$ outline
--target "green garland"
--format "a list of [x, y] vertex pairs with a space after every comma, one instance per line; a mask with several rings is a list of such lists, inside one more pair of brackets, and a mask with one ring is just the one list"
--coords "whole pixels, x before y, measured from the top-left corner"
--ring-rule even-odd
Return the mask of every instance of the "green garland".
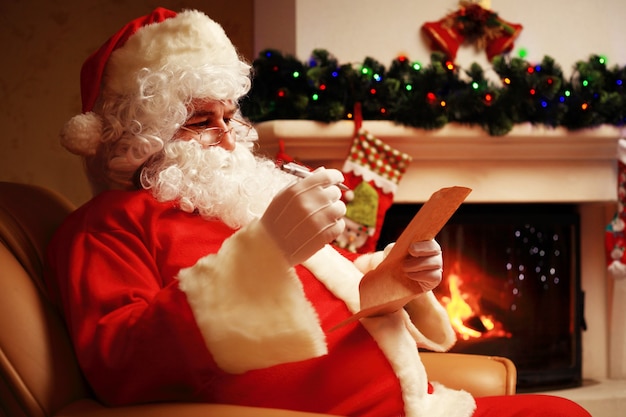
[[314, 50], [311, 59], [305, 63], [289, 55], [269, 49], [262, 52], [253, 63], [254, 75], [251, 91], [241, 104], [242, 113], [253, 122], [283, 119], [302, 119], [329, 122], [352, 118], [356, 103], [361, 103], [363, 120], [389, 120], [403, 125], [426, 129], [438, 129], [451, 122], [480, 126], [491, 135], [505, 135], [517, 124], [529, 122], [554, 127], [560, 126], [573, 130], [598, 126], [603, 124], [623, 126], [626, 120], [626, 67], [607, 68], [606, 61], [602, 56], [592, 55], [587, 62], [580, 61], [575, 64], [573, 75], [567, 80], [553, 59], [547, 56], [538, 64], [532, 64], [521, 58], [498, 56], [493, 59], [492, 68], [501, 80], [500, 85], [486, 79], [484, 69], [474, 62], [468, 70], [463, 70], [440, 53], [432, 53], [430, 65], [423, 65], [401, 56], [393, 60], [388, 69], [374, 59], [368, 57], [359, 65], [341, 64], [327, 51], [322, 49]]

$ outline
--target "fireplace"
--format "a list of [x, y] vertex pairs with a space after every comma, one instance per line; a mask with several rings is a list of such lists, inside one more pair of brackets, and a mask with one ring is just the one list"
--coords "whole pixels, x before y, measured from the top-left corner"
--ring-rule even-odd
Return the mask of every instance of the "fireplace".
[[[582, 334], [582, 387], [551, 391], [578, 401], [594, 409], [623, 409], [626, 404], [625, 380], [613, 381], [607, 379], [609, 366], [608, 348], [611, 335], [609, 331], [610, 318], [607, 307], [613, 296], [607, 277], [604, 244], [604, 229], [615, 213], [616, 207], [617, 173], [616, 154], [618, 137], [623, 136], [620, 129], [608, 126], [572, 132], [540, 126], [518, 125], [505, 137], [490, 137], [479, 127], [449, 124], [440, 129], [429, 131], [401, 126], [385, 121], [363, 121], [363, 128], [395, 148], [412, 155], [413, 161], [402, 179], [394, 198], [395, 204], [419, 204], [424, 202], [438, 189], [455, 185], [470, 187], [473, 191], [461, 207], [483, 204], [565, 204], [575, 206], [580, 219], [580, 284], [585, 295], [585, 321], [588, 327]], [[260, 139], [260, 151], [274, 157], [279, 149], [279, 140], [283, 140], [286, 152], [312, 166], [325, 166], [341, 169], [353, 137], [354, 125], [350, 120], [327, 124], [303, 120], [281, 120], [260, 123], [256, 126]]]
[[[580, 231], [577, 207], [571, 204], [464, 204], [436, 237], [444, 253], [444, 279], [434, 293], [448, 312], [459, 341], [451, 351], [456, 352], [506, 356], [514, 361], [518, 370], [518, 392], [526, 392], [580, 386], [582, 380], [581, 369], [581, 332], [584, 326], [583, 315], [583, 296], [580, 286], [579, 239]], [[417, 211], [420, 204], [394, 204], [388, 211], [379, 240], [379, 249], [396, 240]]]

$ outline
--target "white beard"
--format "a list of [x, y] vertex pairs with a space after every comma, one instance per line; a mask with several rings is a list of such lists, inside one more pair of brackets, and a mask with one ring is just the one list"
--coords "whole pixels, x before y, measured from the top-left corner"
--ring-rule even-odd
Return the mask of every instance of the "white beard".
[[158, 201], [178, 201], [181, 210], [188, 212], [196, 211], [202, 216], [208, 219], [219, 219], [232, 228], [239, 228], [262, 215], [273, 198], [278, 192], [294, 181], [294, 177], [280, 170], [271, 160], [254, 155], [244, 144], [238, 142], [234, 151], [227, 151], [218, 146], [203, 148], [195, 141], [175, 141], [166, 144], [162, 157], [152, 162], [142, 171], [141, 180], [143, 188], [150, 189]]

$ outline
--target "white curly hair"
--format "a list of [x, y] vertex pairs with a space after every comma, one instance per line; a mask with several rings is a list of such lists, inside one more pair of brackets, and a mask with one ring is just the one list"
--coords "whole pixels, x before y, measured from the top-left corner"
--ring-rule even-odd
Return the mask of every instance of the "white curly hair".
[[[240, 57], [221, 26], [199, 11], [186, 10], [170, 18], [142, 26], [120, 45], [116, 45], [108, 54], [94, 53], [82, 67], [104, 68], [100, 77], [98, 73], [82, 85], [84, 102], [85, 92], [95, 98], [92, 109], [83, 102], [83, 114], [73, 117], [64, 127], [61, 133], [61, 143], [71, 152], [85, 157], [86, 171], [95, 193], [108, 189], [132, 189], [138, 187], [136, 179], [143, 164], [161, 151], [193, 110], [192, 103], [196, 99], [238, 102], [249, 90], [251, 85], [251, 66]], [[98, 52], [107, 47], [106, 42]]]
[[106, 189], [128, 189], [137, 188], [135, 179], [138, 170], [146, 161], [163, 150], [164, 144], [172, 139], [177, 130], [184, 124], [193, 110], [192, 101], [196, 99], [235, 100], [246, 94], [250, 87], [249, 66], [243, 62], [236, 68], [216, 67], [209, 65], [198, 68], [173, 70], [166, 68], [156, 71], [144, 69], [137, 75], [138, 92], [131, 97], [103, 91], [93, 111], [102, 118], [102, 130], [99, 147], [94, 155], [86, 157], [86, 165], [89, 178], [96, 192]]

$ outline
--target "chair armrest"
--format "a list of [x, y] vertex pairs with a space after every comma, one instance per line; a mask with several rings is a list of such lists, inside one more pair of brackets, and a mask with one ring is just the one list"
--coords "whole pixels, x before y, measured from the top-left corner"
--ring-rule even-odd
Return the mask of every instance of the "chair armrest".
[[517, 375], [516, 368], [513, 362], [507, 358], [494, 356], [456, 353], [446, 353], [422, 352], [421, 355], [429, 380], [438, 382], [450, 388], [457, 389], [462, 389], [470, 393], [475, 397], [480, 397], [498, 395], [515, 395]]
[[218, 404], [184, 403], [166, 403], [119, 407], [105, 407], [94, 401], [84, 399], [69, 405], [54, 415], [54, 417], [173, 417], [293, 417], [334, 417], [326, 414], [309, 413], [285, 410]]
[[[454, 353], [421, 352], [421, 357], [430, 381], [438, 382], [452, 389], [463, 389], [476, 397], [515, 394], [516, 386], [516, 368], [512, 361], [503, 357]], [[284, 410], [218, 404], [167, 403], [119, 407], [105, 407], [94, 401], [85, 399], [70, 404], [54, 415], [54, 417], [169, 417], [173, 415], [177, 417], [333, 417], [327, 414], [308, 413]]]

